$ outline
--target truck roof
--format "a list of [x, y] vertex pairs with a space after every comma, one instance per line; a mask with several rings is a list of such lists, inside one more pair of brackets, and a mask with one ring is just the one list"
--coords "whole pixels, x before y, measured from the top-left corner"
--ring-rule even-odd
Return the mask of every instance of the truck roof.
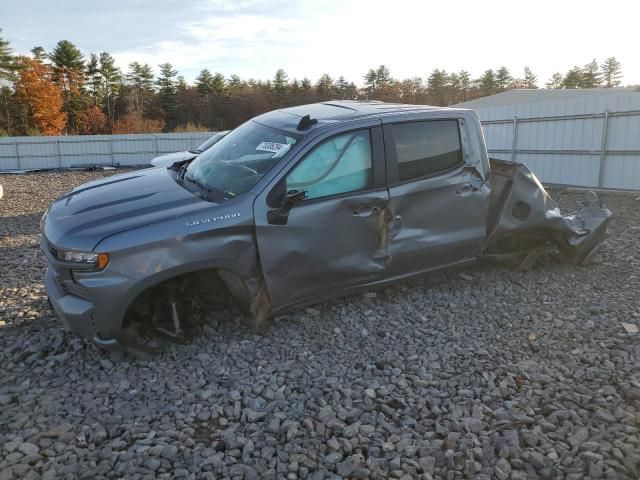
[[[256, 121], [275, 127], [291, 131], [298, 130], [298, 124], [304, 116], [309, 115], [311, 120], [318, 120], [317, 124], [304, 129], [305, 133], [312, 130], [314, 126], [320, 127], [329, 123], [337, 123], [356, 120], [363, 118], [375, 118], [393, 114], [406, 113], [448, 111], [465, 109], [453, 109], [446, 107], [392, 103], [369, 100], [334, 100], [285, 108], [266, 113], [255, 118]], [[304, 133], [300, 131], [296, 133]]]
[[424, 110], [444, 110], [446, 107], [392, 103], [369, 100], [336, 100], [291, 107], [279, 110], [283, 112], [301, 117], [308, 114], [311, 118], [324, 119], [332, 119], [355, 118], [366, 116], [372, 116], [409, 111]]

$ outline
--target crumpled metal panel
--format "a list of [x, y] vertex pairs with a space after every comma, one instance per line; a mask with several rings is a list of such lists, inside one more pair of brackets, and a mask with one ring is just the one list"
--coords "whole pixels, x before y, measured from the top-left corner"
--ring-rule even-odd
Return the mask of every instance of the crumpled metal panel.
[[555, 244], [563, 254], [576, 263], [582, 262], [589, 257], [602, 242], [607, 225], [613, 214], [593, 192], [588, 192], [584, 197], [578, 210], [572, 214], [563, 216], [556, 202], [551, 198], [535, 175], [524, 164], [491, 159], [491, 187], [490, 210], [487, 230], [488, 234], [483, 251], [486, 256], [524, 252], [551, 242]]
[[262, 271], [271, 303], [276, 310], [304, 299], [313, 298], [328, 293], [335, 293], [351, 287], [383, 279], [386, 270], [387, 246], [387, 234], [385, 226], [380, 224], [379, 219], [388, 202], [388, 193], [386, 188], [371, 192], [357, 192], [353, 196], [332, 198], [319, 202], [302, 203], [291, 210], [287, 225], [271, 225], [265, 220], [266, 214], [259, 209], [266, 207], [261, 203], [256, 201], [256, 238]]

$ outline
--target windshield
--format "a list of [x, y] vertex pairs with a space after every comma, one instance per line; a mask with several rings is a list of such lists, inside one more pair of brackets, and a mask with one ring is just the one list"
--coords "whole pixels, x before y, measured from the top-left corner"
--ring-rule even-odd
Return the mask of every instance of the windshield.
[[246, 192], [254, 186], [278, 161], [284, 157], [291, 148], [301, 137], [296, 135], [259, 124], [253, 121], [248, 121], [237, 128], [221, 139], [210, 148], [201, 154], [189, 164], [185, 174], [186, 179], [222, 194], [224, 198], [229, 199]]
[[208, 139], [198, 147], [193, 151], [197, 153], [201, 153], [203, 152], [219, 141], [227, 132], [219, 132]]

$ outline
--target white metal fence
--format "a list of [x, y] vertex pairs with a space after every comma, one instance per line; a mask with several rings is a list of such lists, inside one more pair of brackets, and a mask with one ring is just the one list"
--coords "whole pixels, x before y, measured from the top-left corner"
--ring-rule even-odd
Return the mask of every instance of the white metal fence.
[[525, 163], [544, 183], [606, 188], [640, 190], [640, 110], [614, 111], [605, 110], [601, 113], [517, 117], [501, 119], [482, 120], [482, 124], [490, 156]]
[[88, 165], [146, 165], [154, 157], [167, 153], [193, 149], [212, 136], [213, 132], [190, 132], [184, 133], [77, 136], [37, 137], [0, 137], [0, 171], [48, 168], [61, 168]]
[[[482, 122], [489, 152], [494, 157], [526, 163], [543, 182], [577, 186], [640, 190], [640, 110], [605, 111], [601, 113], [587, 113], [555, 114], [548, 116], [525, 115], [501, 119], [494, 114]], [[0, 137], [0, 171], [48, 168], [60, 168], [87, 165], [144, 165], [160, 154], [193, 149], [211, 136], [213, 132], [190, 132], [185, 133], [43, 137]]]

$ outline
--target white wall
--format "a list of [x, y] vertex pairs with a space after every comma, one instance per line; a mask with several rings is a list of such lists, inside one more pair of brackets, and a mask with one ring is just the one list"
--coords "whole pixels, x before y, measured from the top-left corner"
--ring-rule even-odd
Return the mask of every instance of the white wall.
[[[490, 156], [512, 160], [513, 132], [513, 118], [518, 118], [515, 148], [515, 160], [526, 164], [543, 182], [579, 186], [640, 190], [640, 93], [622, 92], [618, 94], [588, 95], [534, 103], [491, 106], [488, 101], [483, 105], [467, 105], [477, 111], [481, 119]], [[604, 117], [604, 111], [609, 111], [607, 127], [605, 154], [602, 160]], [[623, 116], [619, 112], [631, 112]]]
[[153, 158], [162, 154], [193, 149], [212, 136], [214, 132], [189, 132], [183, 133], [82, 136], [32, 137], [0, 137], [0, 170], [9, 170], [68, 167], [87, 164], [106, 165], [146, 165]]

